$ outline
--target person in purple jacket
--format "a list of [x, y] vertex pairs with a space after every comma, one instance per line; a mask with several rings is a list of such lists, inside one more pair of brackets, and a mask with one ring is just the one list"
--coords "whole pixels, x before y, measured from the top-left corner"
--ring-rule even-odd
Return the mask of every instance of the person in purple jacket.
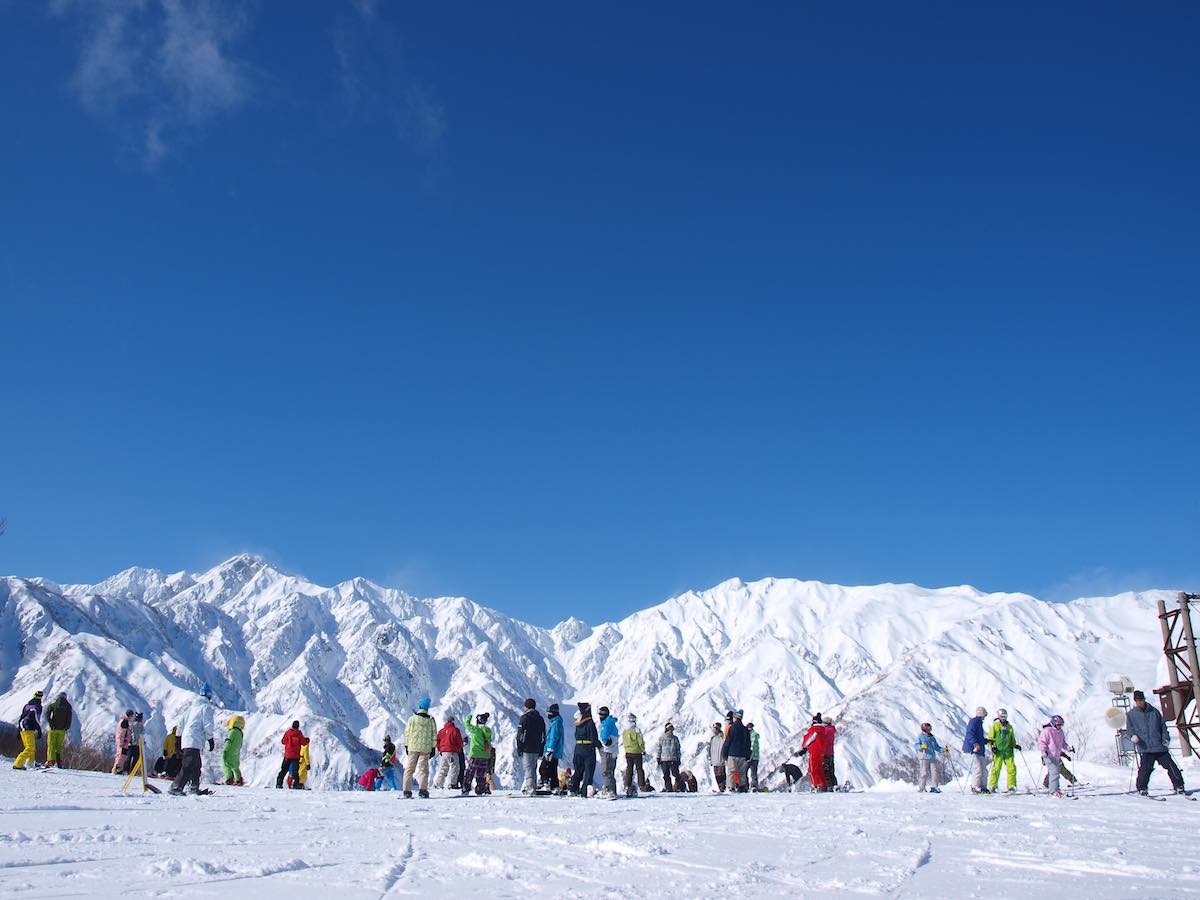
[[986, 769], [986, 741], [983, 724], [984, 719], [987, 715], [987, 710], [981, 706], [976, 709], [976, 715], [969, 720], [963, 744], [962, 751], [970, 756], [972, 766], [970, 780], [971, 793], [976, 794], [987, 794], [991, 792], [985, 785]]

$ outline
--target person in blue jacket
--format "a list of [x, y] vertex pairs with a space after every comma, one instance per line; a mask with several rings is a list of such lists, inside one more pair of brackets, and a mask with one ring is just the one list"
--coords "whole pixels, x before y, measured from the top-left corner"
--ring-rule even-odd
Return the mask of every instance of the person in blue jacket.
[[543, 754], [543, 761], [539, 769], [538, 789], [557, 791], [559, 787], [558, 780], [558, 761], [564, 757], [565, 749], [563, 726], [558, 703], [552, 703], [547, 710], [548, 721]]
[[919, 775], [917, 788], [919, 792], [925, 792], [928, 783], [928, 793], [941, 793], [940, 788], [943, 779], [942, 754], [949, 752], [949, 746], [944, 746], [931, 732], [931, 723], [926, 722], [921, 724], [921, 730], [914, 744], [918, 756]]
[[972, 794], [987, 794], [991, 792], [985, 785], [986, 771], [986, 740], [983, 723], [988, 711], [982, 705], [976, 709], [976, 715], [969, 720], [961, 751], [970, 756], [971, 764], [970, 786]]

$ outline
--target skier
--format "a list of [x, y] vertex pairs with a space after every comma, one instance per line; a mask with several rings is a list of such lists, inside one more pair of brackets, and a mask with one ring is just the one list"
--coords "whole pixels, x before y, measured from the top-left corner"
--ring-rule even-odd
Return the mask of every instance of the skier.
[[620, 731], [615, 717], [611, 716], [608, 706], [601, 706], [598, 712], [600, 721], [599, 736], [603, 758], [603, 794], [608, 797], [613, 798], [617, 797], [616, 774], [617, 757], [620, 750]]
[[596, 752], [599, 746], [599, 736], [595, 723], [592, 718], [590, 704], [582, 701], [577, 703], [578, 712], [574, 718], [575, 732], [575, 745], [573, 763], [573, 773], [569, 782], [571, 793], [586, 798], [588, 794], [588, 788], [593, 784], [596, 762]]
[[537, 773], [538, 763], [546, 743], [546, 722], [536, 708], [535, 699], [529, 698], [524, 701], [524, 711], [520, 719], [516, 739], [516, 748], [522, 764], [520, 770], [523, 775], [521, 792], [527, 795], [533, 793], [538, 782]]
[[13, 768], [25, 770], [27, 761], [31, 767], [36, 767], [36, 742], [42, 735], [40, 721], [42, 713], [42, 704], [43, 692], [39, 690], [34, 692], [32, 698], [23, 708], [18, 722], [22, 744], [22, 750], [14, 761]]
[[1044, 725], [1038, 739], [1038, 747], [1041, 752], [1042, 760], [1047, 769], [1047, 784], [1052, 797], [1059, 798], [1063, 796], [1060, 785], [1062, 758], [1071, 758], [1066, 755], [1066, 740], [1062, 728], [1065, 720], [1059, 715], [1053, 715], [1048, 723]]
[[453, 716], [447, 716], [445, 724], [439, 731], [437, 737], [437, 749], [439, 753], [440, 763], [435, 782], [435, 788], [445, 788], [448, 773], [449, 775], [450, 788], [454, 789], [455, 785], [461, 778], [460, 756], [464, 743], [462, 734], [457, 727]]
[[993, 793], [997, 791], [1000, 772], [1002, 766], [1007, 769], [1006, 793], [1015, 792], [1017, 778], [1014, 751], [1021, 751], [1022, 747], [1015, 742], [1015, 732], [1008, 720], [1007, 709], [1000, 708], [985, 740], [992, 747], [993, 761], [989, 776], [988, 789]]
[[723, 793], [726, 787], [726, 771], [722, 749], [724, 742], [724, 736], [721, 723], [716, 721], [711, 728], [713, 732], [708, 744], [708, 752], [710, 764], [712, 768], [716, 787], [714, 792]]
[[281, 740], [284, 750], [283, 760], [277, 778], [277, 789], [283, 789], [285, 775], [290, 774], [293, 778], [291, 787], [295, 789], [300, 787], [298, 771], [299, 767], [301, 747], [309, 743], [310, 739], [301, 733], [299, 720], [294, 720], [291, 726], [284, 734]]
[[[400, 791], [395, 779], [396, 757], [396, 747], [390, 735], [385, 735], [383, 741], [383, 749], [378, 767], [380, 779], [393, 791]], [[380, 789], [385, 789], [381, 782]]]
[[132, 744], [132, 737], [130, 729], [134, 713], [133, 709], [127, 709], [120, 717], [115, 730], [115, 754], [112, 774], [118, 774], [127, 773], [129, 769], [130, 748]]
[[222, 759], [226, 785], [244, 786], [244, 781], [240, 768], [240, 754], [244, 739], [244, 731], [245, 721], [243, 716], [233, 714], [227, 722], [227, 735], [224, 744]]
[[743, 723], [743, 711], [739, 709], [733, 712], [733, 717], [722, 746], [722, 757], [727, 768], [730, 792], [747, 792], [749, 787], [747, 776], [751, 751], [751, 742], [750, 733]]
[[920, 733], [913, 745], [918, 752], [919, 778], [917, 786], [918, 792], [925, 792], [927, 783], [932, 785], [927, 789], [929, 793], [941, 793], [940, 786], [943, 780], [943, 768], [940, 755], [949, 752], [949, 747], [943, 745], [933, 736], [931, 723], [922, 723]]
[[211, 752], [215, 747], [213, 709], [213, 692], [208, 684], [204, 682], [197, 696], [193, 700], [184, 719], [183, 732], [181, 738], [181, 767], [169, 790], [171, 794], [182, 795], [186, 786], [191, 794], [210, 793], [201, 790], [199, 782], [201, 774], [201, 748], [206, 744]]
[[59, 693], [56, 698], [46, 709], [46, 719], [49, 727], [47, 737], [47, 755], [46, 764], [47, 768], [54, 766], [61, 768], [66, 733], [71, 727], [73, 716], [73, 710], [65, 693]]
[[426, 696], [419, 701], [418, 708], [408, 722], [405, 730], [404, 743], [408, 755], [404, 768], [403, 785], [405, 798], [412, 799], [412, 783], [415, 775], [418, 782], [418, 793], [421, 798], [428, 798], [429, 765], [430, 757], [436, 745], [437, 726], [435, 721], [429, 714], [431, 700]]
[[657, 743], [655, 754], [657, 763], [663, 775], [665, 792], [674, 792], [679, 789], [681, 753], [681, 746], [678, 738], [674, 733], [673, 723], [669, 721], [664, 725], [664, 732]]
[[759, 791], [758, 769], [760, 756], [760, 737], [758, 733], [754, 728], [753, 723], [748, 723], [746, 727], [750, 734], [751, 742], [751, 752], [749, 764], [749, 771], [750, 787], [751, 791]]
[[[626, 766], [624, 777], [625, 793], [627, 797], [637, 796], [638, 789], [645, 791], [653, 790], [646, 779], [643, 764], [645, 745], [644, 736], [638, 727], [636, 715], [630, 712], [627, 716], [627, 726], [621, 737], [622, 748], [625, 754]], [[637, 778], [636, 785], [634, 781], [635, 769]]]
[[548, 708], [548, 724], [543, 749], [544, 758], [540, 775], [540, 784], [551, 790], [557, 790], [559, 785], [557, 769], [565, 751], [564, 731], [558, 703], [553, 703]]
[[786, 782], [786, 790], [792, 792], [796, 790], [803, 776], [801, 769], [796, 765], [789, 763], [782, 764], [778, 771], [784, 775]]
[[961, 751], [970, 755], [972, 771], [970, 779], [970, 789], [973, 794], [991, 794], [990, 789], [985, 784], [987, 769], [985, 757], [987, 740], [984, 732], [983, 721], [987, 714], [987, 709], [981, 706], [975, 710], [975, 716], [970, 719], [968, 723]]
[[465, 722], [470, 739], [467, 768], [462, 780], [462, 795], [469, 795], [471, 788], [471, 780], [474, 779], [476, 795], [490, 794], [491, 790], [487, 781], [492, 757], [492, 730], [487, 724], [489, 717], [489, 712], [479, 712], [473, 717], [467, 714]]
[[1166, 770], [1176, 793], [1185, 794], [1184, 777], [1169, 751], [1170, 736], [1160, 711], [1146, 702], [1144, 691], [1133, 691], [1134, 707], [1127, 712], [1127, 729], [1138, 753], [1139, 763], [1136, 784], [1138, 792], [1143, 796], [1148, 796], [1149, 779], [1155, 763]]
[[822, 764], [822, 773], [827, 791], [835, 791], [838, 785], [835, 772], [835, 760], [834, 753], [837, 730], [832, 721], [823, 715], [823, 748], [824, 752]]
[[824, 778], [824, 727], [821, 713], [816, 713], [813, 718], [811, 726], [802, 738], [802, 748], [798, 752], [800, 756], [808, 755], [809, 765], [809, 776], [813, 791], [823, 792], [827, 790], [827, 784]]

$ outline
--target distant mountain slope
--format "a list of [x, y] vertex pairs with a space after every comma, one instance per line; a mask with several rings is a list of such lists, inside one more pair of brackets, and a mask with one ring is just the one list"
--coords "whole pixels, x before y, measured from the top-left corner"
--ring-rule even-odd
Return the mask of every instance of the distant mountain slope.
[[704, 772], [703, 746], [712, 725], [730, 708], [743, 708], [762, 735], [765, 768], [781, 762], [818, 710], [839, 722], [839, 772], [857, 783], [870, 783], [908, 751], [922, 721], [933, 722], [935, 735], [957, 747], [963, 722], [976, 705], [1007, 706], [1023, 737], [1056, 711], [1098, 759], [1108, 752], [1110, 733], [1095, 728], [1109, 702], [1102, 680], [1114, 670], [1128, 673], [1142, 686], [1158, 685], [1160, 652], [1154, 592], [1053, 604], [1018, 594], [984, 594], [968, 586], [931, 590], [911, 585], [845, 587], [784, 579], [726, 582], [708, 591], [684, 594], [622, 620], [592, 628], [573, 618], [547, 631], [460, 598], [424, 600], [358, 578], [327, 589], [254, 558], [240, 555], [200, 575], [131, 568], [96, 585], [57, 585], [43, 579], [0, 578], [0, 716], [12, 721], [33, 690], [67, 691], [79, 713], [73, 739], [111, 745], [116, 718], [125, 707], [147, 711], [147, 735], [156, 746], [205, 680], [213, 686], [223, 710], [246, 713], [245, 773], [257, 785], [275, 779], [282, 731], [297, 717], [314, 739], [315, 786], [348, 786], [389, 732], [397, 737], [421, 695], [432, 697], [436, 718], [489, 708], [498, 722], [499, 774], [509, 778], [514, 727], [524, 697], [561, 703], [568, 719], [578, 698], [636, 714], [649, 742], [673, 719], [691, 768]]

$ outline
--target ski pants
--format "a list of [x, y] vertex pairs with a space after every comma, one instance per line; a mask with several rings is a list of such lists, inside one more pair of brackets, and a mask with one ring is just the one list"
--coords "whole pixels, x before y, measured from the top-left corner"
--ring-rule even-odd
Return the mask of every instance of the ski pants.
[[1147, 752], [1139, 754], [1139, 765], [1136, 778], [1136, 786], [1139, 791], [1147, 790], [1151, 773], [1156, 762], [1162, 768], [1166, 770], [1174, 788], [1179, 789], [1184, 789], [1184, 778], [1178, 766], [1168, 751], [1164, 750], [1157, 752]]
[[935, 757], [920, 757], [919, 762], [918, 790], [924, 792], [927, 785], [938, 788], [942, 782], [943, 776], [941, 760]]
[[118, 746], [116, 751], [113, 768], [113, 773], [120, 773], [128, 771], [129, 761], [129, 756], [133, 750], [132, 744], [131, 745]]
[[969, 783], [970, 787], [973, 792], [978, 792], [984, 789], [987, 772], [986, 760], [983, 754], [978, 754], [972, 753], [970, 756], [971, 773]]
[[1051, 792], [1059, 792], [1061, 789], [1060, 785], [1061, 769], [1062, 769], [1061, 758], [1057, 758], [1049, 756], [1045, 756], [1043, 760], [1047, 770], [1047, 786]]
[[787, 789], [790, 793], [795, 790], [803, 775], [797, 775], [793, 773], [799, 771], [798, 767], [792, 766], [783, 769]]
[[22, 730], [20, 733], [22, 744], [22, 750], [14, 761], [13, 768], [18, 769], [26, 768], [26, 762], [31, 764], [35, 763], [37, 732], [30, 730]]
[[758, 772], [759, 760], [757, 759], [750, 759], [748, 770], [750, 782], [750, 789], [756, 792], [759, 788]]
[[633, 777], [636, 771], [638, 789], [645, 790], [649, 787], [643, 768], [643, 754], [637, 753], [629, 753], [625, 754], [626, 764], [623, 781], [626, 794], [636, 793], [633, 782]]
[[1005, 768], [1007, 772], [1007, 790], [1015, 790], [1017, 778], [1015, 760], [1013, 754], [1002, 756], [998, 754], [994, 757], [989, 776], [989, 788], [994, 791], [998, 785], [1001, 768]]
[[523, 774], [523, 781], [521, 787], [523, 791], [530, 792], [534, 791], [537, 784], [537, 770], [540, 757], [538, 753], [532, 752], [520, 752], [519, 756], [521, 764], [521, 770]]
[[660, 767], [663, 775], [664, 783], [664, 791], [669, 792], [674, 792], [679, 784], [680, 776], [679, 760], [661, 760]]
[[430, 753], [410, 751], [404, 768], [403, 783], [403, 789], [406, 793], [411, 792], [413, 780], [415, 776], [418, 783], [419, 791], [428, 792]]
[[180, 753], [182, 761], [180, 771], [172, 783], [171, 790], [176, 791], [182, 791], [190, 784], [192, 791], [198, 791], [201, 772], [201, 752], [199, 748], [183, 748]]
[[826, 785], [826, 790], [835, 790], [838, 784], [835, 773], [835, 758], [833, 753], [826, 753], [823, 758], [822, 772]]
[[449, 774], [449, 786], [453, 789], [455, 782], [461, 777], [460, 762], [457, 752], [444, 751], [440, 753], [440, 763], [434, 786], [440, 788], [446, 787], [447, 777]]
[[486, 758], [470, 758], [467, 762], [466, 770], [462, 779], [462, 794], [469, 794], [471, 789], [471, 781], [474, 780], [475, 791], [477, 795], [490, 792], [486, 778], [489, 771], [490, 760]]
[[726, 788], [726, 765], [713, 765], [714, 779], [719, 792], [724, 792]]
[[241, 760], [232, 760], [225, 758], [223, 761], [223, 768], [225, 776], [227, 782], [230, 781], [238, 782], [243, 780], [239, 764]]
[[[1073, 785], [1077, 783], [1077, 779], [1060, 758], [1059, 763], [1060, 776], [1069, 783]], [[1048, 775], [1043, 777], [1043, 787], [1048, 787], [1049, 781]]]
[[749, 788], [748, 775], [749, 759], [747, 758], [729, 756], [726, 761], [730, 781], [729, 790], [737, 792], [747, 792]]
[[574, 769], [570, 781], [570, 793], [586, 795], [588, 787], [593, 784], [596, 764], [595, 750], [591, 747], [583, 748], [576, 746], [573, 757]]
[[808, 754], [809, 760], [809, 771], [810, 783], [815, 790], [823, 791], [827, 790], [827, 784], [824, 777], [824, 754], [819, 751], [814, 752], [811, 747]]
[[47, 764], [54, 763], [61, 767], [66, 731], [63, 729], [49, 729], [47, 736]]
[[282, 762], [278, 776], [276, 785], [277, 789], [283, 788], [284, 779], [289, 773], [293, 780], [292, 786], [297, 788], [300, 787], [298, 770], [299, 770], [299, 757], [293, 758], [289, 758], [285, 756]]
[[603, 753], [603, 789], [615, 797], [617, 793], [616, 771], [617, 763], [617, 755], [612, 753]]
[[554, 791], [558, 789], [558, 760], [553, 756], [548, 756], [541, 760], [539, 765], [538, 780], [538, 786]]

